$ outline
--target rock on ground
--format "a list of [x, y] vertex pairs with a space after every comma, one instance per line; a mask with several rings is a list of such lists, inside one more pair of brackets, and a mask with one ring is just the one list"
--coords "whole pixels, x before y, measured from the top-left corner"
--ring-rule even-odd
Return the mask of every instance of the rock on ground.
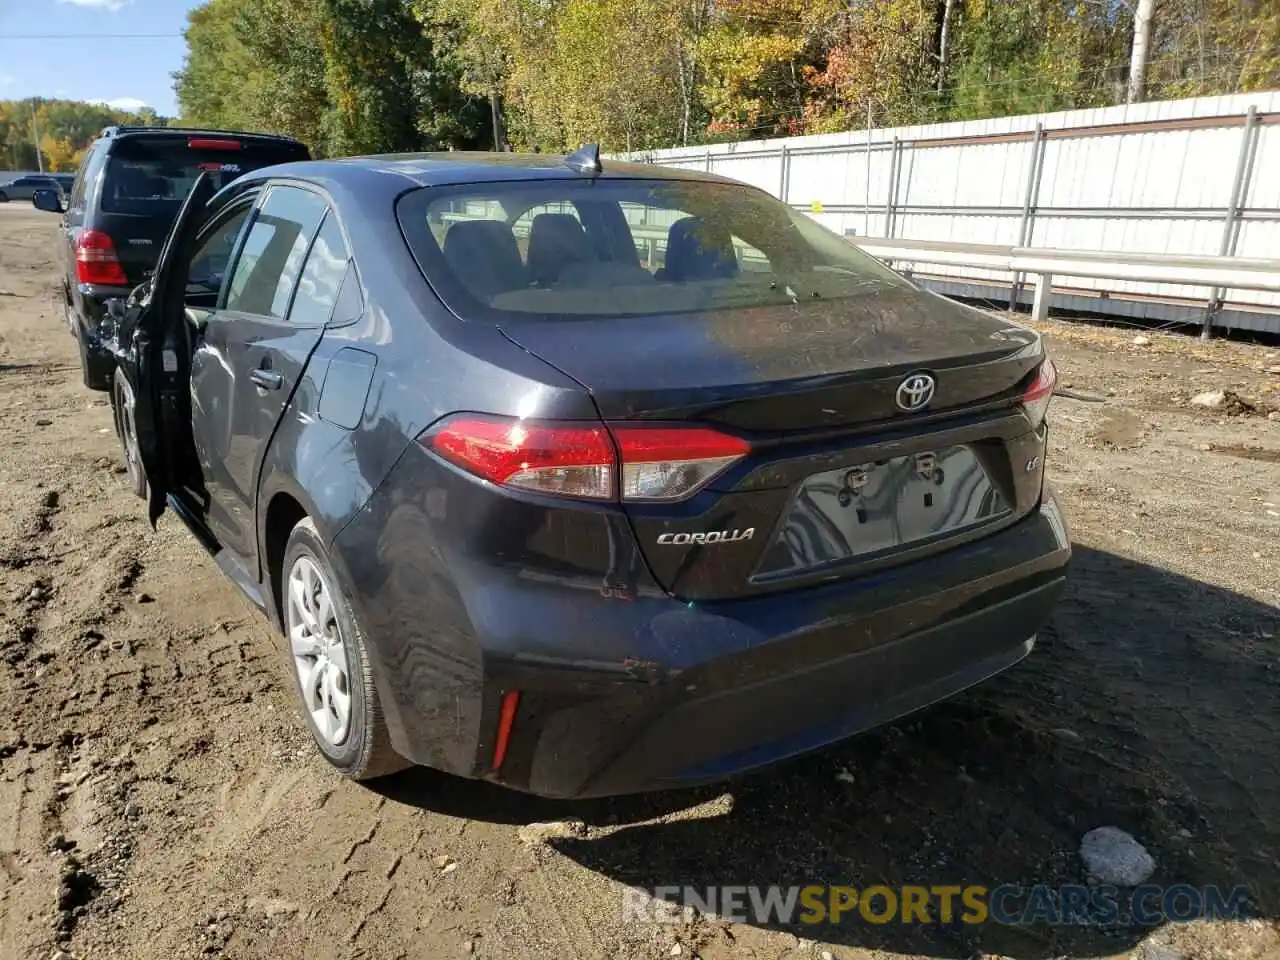
[[1222, 407], [1227, 402], [1227, 392], [1223, 390], [1218, 390], [1214, 391], [1207, 391], [1193, 396], [1190, 401], [1192, 405], [1214, 408]]
[[1080, 848], [1080, 855], [1089, 874], [1103, 883], [1129, 887], [1138, 886], [1147, 880], [1155, 870], [1156, 863], [1144, 847], [1131, 835], [1115, 827], [1108, 826], [1094, 829], [1083, 836]]
[[585, 824], [579, 820], [564, 820], [560, 821], [531, 823], [518, 829], [519, 839], [526, 844], [531, 845], [540, 844], [552, 839], [569, 838], [585, 836], [586, 832]]

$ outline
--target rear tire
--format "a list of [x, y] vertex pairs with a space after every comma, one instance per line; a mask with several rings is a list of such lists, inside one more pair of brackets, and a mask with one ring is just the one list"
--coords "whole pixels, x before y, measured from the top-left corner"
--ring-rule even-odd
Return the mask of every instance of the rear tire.
[[9, 202], [9, 198], [8, 198], [7, 194], [0, 190], [0, 203], [5, 203]]
[[141, 460], [134, 423], [134, 399], [131, 387], [121, 371], [117, 370], [115, 374], [112, 397], [112, 404], [115, 417], [117, 434], [121, 442], [129, 485], [135, 495], [141, 499], [148, 499], [148, 484]]
[[280, 604], [286, 651], [306, 723], [316, 745], [325, 759], [345, 776], [355, 780], [367, 780], [391, 774], [412, 766], [392, 749], [369, 661], [366, 638], [356, 621], [313, 521], [305, 517], [290, 533], [281, 569]]

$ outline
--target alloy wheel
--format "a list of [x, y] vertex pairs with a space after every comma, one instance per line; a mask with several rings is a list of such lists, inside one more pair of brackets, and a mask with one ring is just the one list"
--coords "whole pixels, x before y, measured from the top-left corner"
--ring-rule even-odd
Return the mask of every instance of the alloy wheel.
[[330, 746], [339, 747], [347, 740], [351, 725], [351, 685], [348, 652], [334, 608], [332, 589], [321, 569], [310, 557], [300, 556], [294, 562], [287, 581], [286, 626], [296, 673], [303, 699], [317, 733]]

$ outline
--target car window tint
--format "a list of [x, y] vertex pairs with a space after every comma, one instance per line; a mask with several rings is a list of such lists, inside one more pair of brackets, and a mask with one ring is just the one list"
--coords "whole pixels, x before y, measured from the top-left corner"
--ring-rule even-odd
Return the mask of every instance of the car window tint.
[[188, 267], [187, 295], [216, 293], [220, 290], [239, 234], [252, 209], [252, 205], [246, 202], [239, 210], [226, 217], [202, 237]]
[[433, 284], [457, 316], [465, 318], [507, 313], [528, 317], [611, 317], [732, 310], [865, 296], [907, 282], [837, 235], [758, 189], [727, 183], [668, 180], [560, 180], [516, 181], [415, 191], [402, 199], [397, 210], [407, 241]]
[[309, 252], [298, 282], [298, 288], [289, 313], [290, 322], [302, 326], [322, 325], [327, 322], [333, 312], [348, 265], [349, 256], [337, 217], [331, 212], [326, 218]]
[[213, 180], [215, 190], [220, 189], [246, 173], [266, 166], [305, 158], [302, 145], [285, 142], [241, 141], [240, 149], [228, 150], [191, 146], [200, 141], [169, 134], [128, 136], [111, 142], [101, 200], [103, 212], [173, 218], [198, 177], [203, 173]]
[[233, 273], [226, 302], [226, 309], [283, 319], [285, 315], [308, 248], [326, 210], [324, 198], [303, 189], [276, 185], [270, 191], [259, 210], [244, 244]]

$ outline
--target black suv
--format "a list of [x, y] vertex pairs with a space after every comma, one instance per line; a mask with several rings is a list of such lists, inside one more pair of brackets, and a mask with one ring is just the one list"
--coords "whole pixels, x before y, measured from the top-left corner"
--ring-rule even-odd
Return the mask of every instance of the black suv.
[[184, 199], [201, 173], [208, 173], [216, 189], [253, 170], [280, 163], [311, 159], [307, 147], [296, 139], [271, 135], [165, 127], [117, 127], [107, 127], [88, 151], [66, 199], [55, 190], [37, 190], [32, 199], [36, 208], [62, 214], [63, 291], [67, 321], [79, 344], [84, 383], [92, 390], [110, 391], [115, 363], [103, 346], [104, 322], [109, 322], [105, 301], [125, 296], [152, 272], [163, 243]]

